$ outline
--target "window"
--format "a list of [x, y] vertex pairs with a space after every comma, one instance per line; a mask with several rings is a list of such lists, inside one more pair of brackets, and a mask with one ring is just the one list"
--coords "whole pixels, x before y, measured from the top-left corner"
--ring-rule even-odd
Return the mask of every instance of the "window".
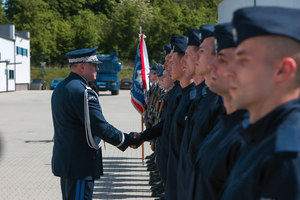
[[27, 49], [22, 48], [22, 54], [23, 56], [27, 56]]
[[18, 47], [17, 48], [17, 55], [22, 55], [22, 48]]
[[14, 79], [14, 70], [9, 70], [9, 79]]
[[17, 55], [29, 56], [28, 55], [28, 50], [24, 48], [18, 47], [17, 48]]

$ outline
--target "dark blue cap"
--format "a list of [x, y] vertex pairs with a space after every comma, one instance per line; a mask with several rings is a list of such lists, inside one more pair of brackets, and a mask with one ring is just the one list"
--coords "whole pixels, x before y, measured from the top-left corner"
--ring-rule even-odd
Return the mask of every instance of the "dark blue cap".
[[233, 32], [234, 38], [237, 44], [239, 44], [246, 39], [257, 36], [268, 35], [279, 35], [288, 37], [300, 42], [300, 27], [299, 23], [300, 15], [300, 10], [298, 9], [278, 7], [268, 6], [261, 6], [257, 7], [250, 7], [239, 9], [234, 12], [233, 21]]
[[168, 55], [171, 51], [171, 44], [166, 44], [164, 45], [165, 55]]
[[183, 35], [178, 35], [180, 36], [176, 37], [174, 44], [173, 52], [175, 53], [176, 52], [181, 53], [185, 53], [186, 50], [188, 45], [188, 37], [187, 37]]
[[159, 77], [163, 75], [162, 74], [164, 70], [164, 68], [162, 64], [154, 62], [153, 66], [149, 69], [151, 70], [155, 70], [155, 74]]
[[156, 63], [157, 71], [157, 76], [160, 77], [163, 75], [164, 70], [164, 66], [162, 64], [158, 63]]
[[214, 36], [214, 32], [215, 24], [203, 24], [205, 25], [201, 25], [200, 28], [200, 34], [201, 44], [206, 38], [210, 37], [213, 37]]
[[170, 40], [171, 50], [173, 50], [174, 46], [175, 39], [179, 36], [178, 35], [174, 35], [172, 36], [171, 36]]
[[200, 30], [198, 29], [191, 29], [187, 32], [188, 40], [188, 46], [199, 46], [201, 43], [200, 34], [199, 36]]
[[165, 69], [163, 68], [161, 69], [159, 69], [157, 73], [157, 76], [160, 77], [162, 76]]
[[230, 22], [228, 23], [224, 23], [216, 25], [215, 28], [214, 34], [215, 40], [215, 48], [217, 52], [221, 51], [223, 49], [232, 47], [236, 47], [236, 44], [233, 39], [232, 30], [232, 23]]
[[81, 49], [73, 51], [70, 52], [66, 54], [67, 58], [68, 56], [69, 64], [82, 63], [86, 63], [86, 62], [90, 63], [94, 63], [96, 64], [101, 63], [98, 59], [96, 55], [96, 50], [97, 52], [98, 47], [94, 47], [94, 48]]
[[155, 70], [156, 72], [157, 68], [156, 64], [155, 64], [149, 68], [151, 69], [149, 70]]

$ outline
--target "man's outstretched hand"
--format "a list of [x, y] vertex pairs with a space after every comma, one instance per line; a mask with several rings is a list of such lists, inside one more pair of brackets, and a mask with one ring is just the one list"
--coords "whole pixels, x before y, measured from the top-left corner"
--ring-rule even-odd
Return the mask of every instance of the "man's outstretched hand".
[[138, 148], [144, 141], [142, 138], [140, 133], [134, 132], [130, 132], [130, 134], [129, 134], [132, 138], [131, 144], [130, 147], [134, 149]]

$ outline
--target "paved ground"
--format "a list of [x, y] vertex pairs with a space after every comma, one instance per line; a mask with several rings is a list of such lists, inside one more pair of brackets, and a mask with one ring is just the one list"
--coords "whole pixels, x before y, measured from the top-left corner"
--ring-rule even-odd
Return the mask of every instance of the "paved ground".
[[[53, 129], [51, 116], [50, 101], [52, 91], [21, 91], [17, 92], [0, 93], [0, 136], [1, 140], [0, 175], [0, 200], [22, 200], [26, 199], [35, 200], [54, 200], [61, 199], [59, 183], [59, 178], [53, 176], [51, 172], [51, 157], [53, 144], [51, 140], [53, 135]], [[123, 152], [106, 143], [106, 148], [103, 148], [104, 162], [104, 175], [100, 180], [95, 183], [94, 199], [151, 199], [150, 187], [147, 183], [149, 174], [146, 169], [141, 160], [141, 148], [137, 150], [129, 149]], [[120, 95], [116, 96], [110, 96], [109, 93], [101, 93], [100, 99], [106, 119], [116, 127], [125, 132], [141, 130], [140, 120], [140, 116], [131, 105], [129, 91], [120, 91]], [[149, 155], [151, 151], [147, 142], [145, 145], [145, 155]]]

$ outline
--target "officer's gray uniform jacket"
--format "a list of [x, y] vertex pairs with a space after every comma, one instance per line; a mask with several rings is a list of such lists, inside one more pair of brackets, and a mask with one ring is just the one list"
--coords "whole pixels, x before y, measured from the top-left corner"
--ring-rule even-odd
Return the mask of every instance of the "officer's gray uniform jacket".
[[71, 72], [69, 76], [57, 86], [53, 93], [51, 101], [53, 121], [54, 125], [54, 142], [52, 162], [52, 170], [55, 176], [73, 179], [96, 179], [100, 178], [100, 166], [101, 156], [99, 150], [90, 147], [87, 142], [85, 121], [86, 119], [84, 105], [85, 91], [87, 88], [87, 94], [90, 123], [90, 129], [92, 133], [98, 140], [102, 139], [124, 151], [128, 146], [128, 136], [112, 126], [104, 118], [97, 94], [87, 86], [87, 81], [82, 77], [75, 73]]

